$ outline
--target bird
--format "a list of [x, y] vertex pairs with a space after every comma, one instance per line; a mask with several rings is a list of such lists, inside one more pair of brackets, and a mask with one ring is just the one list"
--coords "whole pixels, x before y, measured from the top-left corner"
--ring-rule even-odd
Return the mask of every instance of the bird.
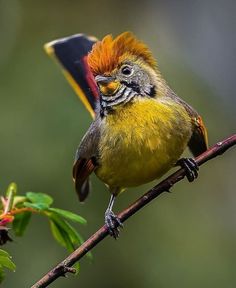
[[136, 37], [132, 32], [124, 32], [117, 36], [107, 35], [100, 41], [93, 37], [79, 34], [46, 44], [46, 51], [61, 63], [65, 75], [91, 114], [94, 118], [89, 128], [83, 137], [77, 149], [73, 166], [73, 177], [75, 188], [80, 201], [84, 201], [88, 196], [90, 189], [89, 175], [94, 172], [99, 179], [107, 186], [111, 194], [109, 203], [105, 213], [105, 221], [109, 234], [117, 239], [120, 231], [119, 227], [124, 226], [112, 209], [116, 198], [130, 187], [136, 187], [160, 178], [173, 167], [180, 166], [185, 169], [187, 178], [191, 183], [198, 175], [198, 166], [194, 158], [180, 158], [187, 146], [195, 157], [207, 150], [208, 146], [207, 130], [199, 113], [177, 95], [170, 87], [162, 76], [156, 60], [147, 45]]

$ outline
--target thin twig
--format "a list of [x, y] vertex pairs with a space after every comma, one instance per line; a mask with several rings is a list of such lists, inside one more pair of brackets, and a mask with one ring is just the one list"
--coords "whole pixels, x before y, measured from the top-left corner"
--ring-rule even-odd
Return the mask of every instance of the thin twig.
[[[46, 287], [55, 280], [59, 277], [64, 275], [68, 267], [70, 267], [80, 259], [89, 251], [100, 242], [109, 234], [106, 226], [104, 225], [97, 231], [86, 241], [76, 250], [44, 276], [38, 282], [34, 284], [31, 288], [41, 288]], [[127, 208], [117, 215], [123, 223], [126, 220], [155, 198], [164, 192], [169, 191], [172, 186], [176, 183], [183, 179], [185, 175], [185, 171], [183, 169], [179, 169], [179, 170], [172, 174], [164, 180], [155, 186], [132, 204]], [[205, 152], [198, 156], [195, 160], [199, 166], [221, 154], [222, 154], [232, 146], [236, 145], [236, 134], [216, 144]]]

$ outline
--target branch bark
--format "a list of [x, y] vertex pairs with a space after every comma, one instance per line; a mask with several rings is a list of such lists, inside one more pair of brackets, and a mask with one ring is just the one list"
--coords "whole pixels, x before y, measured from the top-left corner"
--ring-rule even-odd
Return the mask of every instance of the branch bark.
[[[104, 225], [97, 231], [86, 241], [77, 249], [72, 253], [65, 259], [44, 276], [30, 288], [40, 288], [47, 287], [51, 283], [55, 281], [58, 277], [63, 276], [70, 270], [69, 268], [79, 260], [89, 251], [105, 238], [109, 234], [106, 226]], [[125, 221], [130, 217], [155, 198], [164, 192], [168, 192], [173, 185], [178, 182], [185, 177], [185, 172], [183, 169], [179, 169], [179, 170], [172, 174], [164, 180], [155, 186], [132, 204], [127, 208], [117, 215], [123, 223]], [[222, 154], [232, 146], [236, 145], [236, 134], [216, 144], [205, 152], [200, 155], [195, 159], [198, 165], [200, 166], [206, 162]]]

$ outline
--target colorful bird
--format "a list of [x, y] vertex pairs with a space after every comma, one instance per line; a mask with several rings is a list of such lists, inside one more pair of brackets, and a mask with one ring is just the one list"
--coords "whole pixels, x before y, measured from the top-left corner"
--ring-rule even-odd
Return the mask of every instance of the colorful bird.
[[80, 201], [84, 201], [90, 190], [89, 176], [93, 171], [100, 180], [105, 183], [111, 194], [111, 198], [105, 214], [105, 222], [111, 235], [116, 239], [119, 234], [119, 227], [123, 225], [112, 210], [115, 198], [127, 188], [141, 185], [159, 178], [174, 166], [179, 165], [186, 170], [186, 175], [189, 181], [193, 181], [198, 175], [198, 167], [193, 158], [180, 158], [184, 150], [189, 147], [195, 157], [207, 149], [208, 143], [206, 129], [200, 116], [194, 109], [174, 93], [163, 78], [158, 68], [156, 61], [148, 47], [130, 32], [125, 32], [115, 38], [110, 35], [105, 36], [101, 42], [82, 35], [76, 35], [49, 43], [45, 46], [48, 53], [55, 56], [63, 66], [67, 78], [81, 98], [83, 102], [94, 118], [93, 122], [81, 141], [76, 153], [73, 169], [73, 178]]

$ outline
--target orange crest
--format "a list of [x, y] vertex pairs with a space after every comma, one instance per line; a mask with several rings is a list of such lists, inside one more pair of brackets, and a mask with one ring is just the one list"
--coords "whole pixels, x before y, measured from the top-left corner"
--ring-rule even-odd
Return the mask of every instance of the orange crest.
[[131, 56], [134, 56], [138, 58], [141, 58], [149, 65], [154, 68], [156, 67], [156, 62], [151, 52], [147, 46], [142, 42], [135, 37], [131, 32], [125, 32], [113, 39], [112, 35], [108, 35], [103, 38], [103, 40], [98, 42], [94, 44], [92, 50], [88, 55], [87, 60], [93, 74], [96, 75], [101, 75], [112, 72], [123, 61]]

